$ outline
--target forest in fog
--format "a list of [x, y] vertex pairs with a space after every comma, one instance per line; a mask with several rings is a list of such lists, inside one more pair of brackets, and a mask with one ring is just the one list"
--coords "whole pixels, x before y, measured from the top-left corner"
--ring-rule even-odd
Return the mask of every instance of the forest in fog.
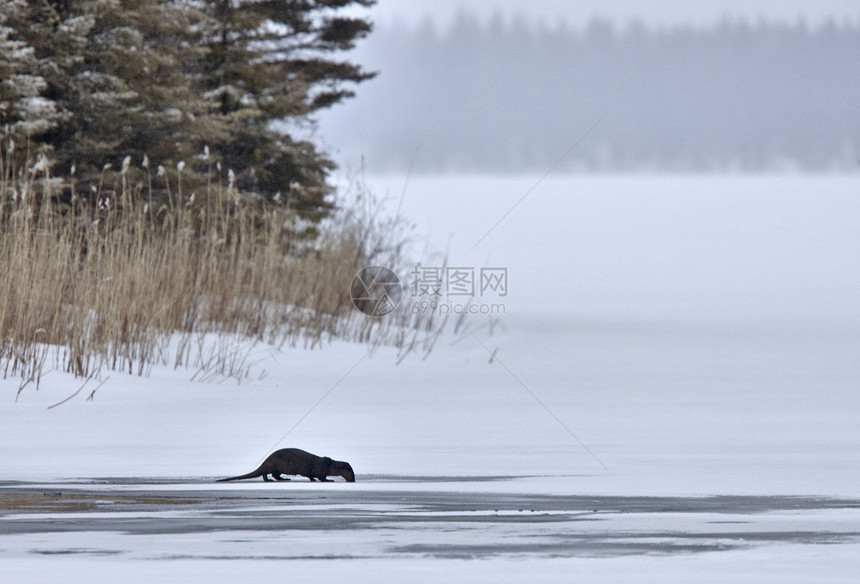
[[354, 57], [380, 75], [360, 89], [357, 100], [322, 116], [323, 137], [350, 157], [362, 155], [377, 169], [425, 171], [477, 171], [484, 172], [544, 170], [560, 159], [599, 119], [606, 117], [560, 166], [570, 170], [632, 171], [688, 171], [855, 170], [860, 156], [860, 29], [852, 25], [727, 21], [708, 27], [677, 26], [654, 29], [633, 23], [623, 27], [597, 19], [585, 28], [539, 27], [496, 19], [483, 23], [463, 13], [444, 31], [429, 23], [415, 28], [379, 27], [359, 48]]

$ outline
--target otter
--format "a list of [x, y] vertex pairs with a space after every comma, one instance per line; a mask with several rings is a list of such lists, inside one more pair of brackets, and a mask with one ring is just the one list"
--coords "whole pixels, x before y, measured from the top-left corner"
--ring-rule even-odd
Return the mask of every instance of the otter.
[[332, 482], [326, 476], [341, 476], [348, 482], [355, 482], [355, 475], [349, 463], [332, 459], [328, 457], [320, 457], [300, 449], [292, 448], [278, 450], [268, 456], [265, 460], [256, 470], [244, 475], [220, 479], [215, 482], [222, 482], [254, 478], [262, 476], [264, 481], [271, 481], [268, 475], [279, 481], [290, 480], [282, 475], [297, 475], [309, 478], [311, 482], [315, 481]]

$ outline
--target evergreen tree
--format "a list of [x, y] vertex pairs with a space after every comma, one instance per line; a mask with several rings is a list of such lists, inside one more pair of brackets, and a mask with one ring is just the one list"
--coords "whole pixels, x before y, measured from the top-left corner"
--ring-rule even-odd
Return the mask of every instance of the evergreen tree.
[[38, 61], [38, 71], [47, 84], [42, 94], [56, 105], [61, 121], [39, 139], [53, 150], [51, 157], [64, 170], [76, 165], [79, 191], [86, 192], [87, 183], [97, 183], [106, 164], [118, 162], [129, 155], [140, 161], [144, 155], [160, 163], [173, 164], [187, 155], [198, 142], [193, 137], [195, 129], [195, 107], [202, 107], [202, 100], [195, 98], [191, 79], [185, 74], [187, 65], [203, 58], [200, 33], [196, 32], [201, 15], [191, 8], [159, 0], [128, 2], [112, 0], [73, 0], [62, 2], [31, 0], [14, 27], [17, 34], [34, 48]]
[[370, 32], [370, 24], [365, 20], [337, 16], [337, 9], [355, 4], [370, 6], [374, 0], [207, 0], [207, 8], [217, 27], [210, 39], [210, 49], [205, 63], [203, 96], [210, 101], [210, 118], [213, 128], [226, 127], [231, 131], [230, 139], [218, 143], [217, 151], [227, 166], [236, 170], [250, 188], [271, 197], [281, 194], [303, 218], [316, 222], [325, 212], [326, 174], [333, 164], [310, 141], [294, 139], [285, 128], [301, 126], [316, 111], [351, 96], [352, 92], [343, 87], [344, 82], [360, 82], [373, 76], [356, 65], [330, 60], [328, 54], [352, 48], [354, 41]]
[[38, 74], [39, 64], [32, 47], [22, 40], [13, 37], [14, 29], [7, 25], [20, 20], [27, 8], [27, 3], [23, 0], [8, 0], [0, 13], [0, 125], [9, 138], [22, 141], [32, 136], [38, 136], [54, 126], [59, 118], [54, 102], [40, 95], [48, 87], [45, 79]]
[[[338, 16], [339, 9], [356, 4], [368, 6], [373, 0], [11, 0], [0, 9], [0, 42], [4, 50], [0, 59], [0, 117], [47, 150], [58, 168], [76, 167], [76, 192], [88, 192], [90, 186], [110, 182], [126, 157], [170, 168], [185, 164], [183, 178], [189, 187], [205, 183], [213, 163], [232, 174], [235, 189], [257, 194], [273, 204], [289, 204], [299, 216], [315, 224], [328, 211], [326, 175], [333, 165], [313, 143], [295, 138], [289, 132], [309, 123], [314, 112], [352, 95], [343, 85], [372, 77], [358, 66], [331, 60], [331, 53], [351, 48], [354, 41], [371, 30], [366, 20]], [[114, 171], [104, 172], [110, 162]]]

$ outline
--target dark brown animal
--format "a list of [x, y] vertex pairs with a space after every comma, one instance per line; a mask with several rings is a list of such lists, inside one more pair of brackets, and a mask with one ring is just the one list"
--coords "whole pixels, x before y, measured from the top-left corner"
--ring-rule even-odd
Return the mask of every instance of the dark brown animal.
[[334, 460], [328, 457], [320, 457], [302, 450], [293, 448], [279, 450], [269, 455], [263, 463], [255, 470], [247, 474], [218, 480], [220, 482], [249, 479], [262, 476], [264, 481], [270, 481], [269, 474], [276, 480], [291, 480], [282, 475], [295, 475], [304, 476], [313, 481], [331, 482], [326, 476], [341, 476], [348, 482], [355, 482], [355, 477], [352, 467], [346, 462]]

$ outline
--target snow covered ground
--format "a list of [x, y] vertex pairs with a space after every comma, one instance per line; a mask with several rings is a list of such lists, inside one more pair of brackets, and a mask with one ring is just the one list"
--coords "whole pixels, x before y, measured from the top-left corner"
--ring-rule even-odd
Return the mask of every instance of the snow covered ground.
[[[90, 402], [85, 399], [97, 382], [60, 407], [47, 409], [76, 391], [82, 382], [54, 371], [16, 397], [18, 380], [0, 381], [0, 571], [20, 581], [196, 580], [225, 581], [266, 576], [348, 578], [353, 581], [526, 581], [580, 578], [586, 581], [852, 581], [860, 558], [860, 177], [603, 177], [549, 178], [524, 197], [538, 177], [412, 178], [402, 202], [403, 215], [416, 219], [433, 244], [448, 249], [450, 266], [507, 268], [508, 294], [472, 298], [471, 302], [502, 304], [505, 314], [496, 320], [474, 315], [469, 333], [443, 337], [426, 360], [412, 356], [396, 366], [393, 353], [340, 342], [315, 351], [253, 348], [249, 380], [191, 381], [192, 371], [157, 368], [145, 379], [110, 371]], [[352, 463], [357, 483], [211, 484], [211, 479], [251, 471], [271, 450], [291, 445]], [[403, 177], [377, 177], [370, 180], [377, 192], [401, 193]], [[579, 521], [590, 510], [578, 496], [600, 501], [596, 522]], [[243, 523], [224, 529], [215, 519], [234, 512]], [[177, 506], [146, 499], [161, 492], [184, 504]], [[643, 539], [657, 546], [611, 547], [613, 543]], [[731, 506], [739, 498], [764, 501], [755, 509]], [[172, 532], [135, 526], [160, 524], [179, 526]], [[486, 553], [456, 553], [484, 542]], [[782, 504], [785, 496], [806, 502], [793, 509]], [[535, 503], [537, 497], [554, 497], [560, 507]], [[638, 505], [650, 497], [663, 503], [644, 510]], [[75, 514], [67, 503], [88, 500]], [[340, 514], [361, 520], [345, 527]], [[231, 492], [240, 502], [225, 511]], [[815, 502], [843, 501], [833, 509]], [[450, 307], [468, 299], [451, 295]]]

